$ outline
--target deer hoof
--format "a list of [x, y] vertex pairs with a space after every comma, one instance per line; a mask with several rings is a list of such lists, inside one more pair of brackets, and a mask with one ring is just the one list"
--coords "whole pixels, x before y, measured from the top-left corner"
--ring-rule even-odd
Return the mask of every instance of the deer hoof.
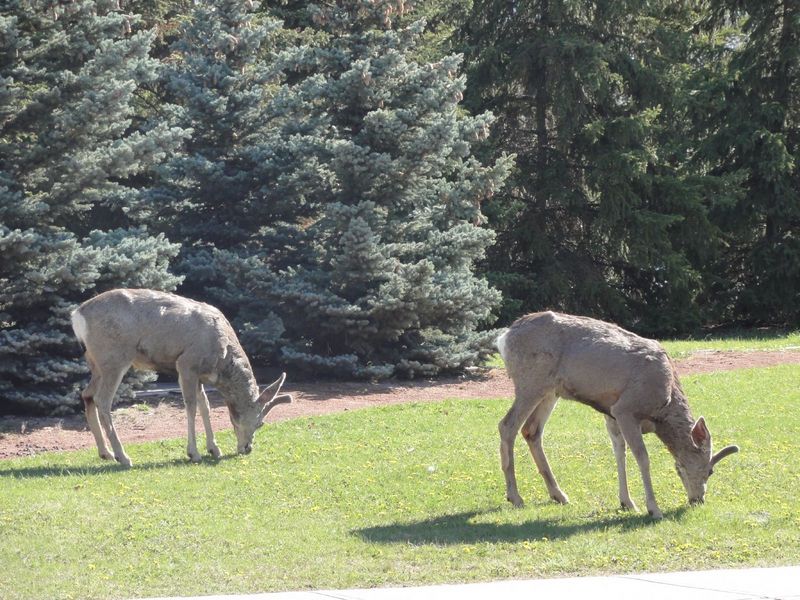
[[560, 504], [569, 504], [569, 500], [567, 496], [567, 495], [562, 492], [559, 492], [550, 496], [556, 502]]
[[622, 510], [630, 511], [634, 512], [638, 512], [638, 508], [634, 502], [630, 500], [626, 500], [628, 501], [621, 501], [620, 504]]
[[194, 453], [187, 453], [187, 454], [189, 458], [192, 463], [198, 463], [202, 462], [202, 458], [200, 454], [195, 451]]
[[655, 520], [659, 520], [663, 519], [663, 515], [660, 509], [657, 508], [652, 510], [648, 510], [648, 514]]
[[219, 448], [215, 446], [216, 447], [212, 447], [208, 448], [208, 451], [211, 456], [215, 459], [220, 459], [221, 457], [221, 452]]
[[113, 460], [115, 459], [114, 455], [109, 452], [105, 451], [107, 452], [100, 452], [99, 455], [101, 459], [106, 460]]
[[132, 464], [132, 462], [129, 457], [128, 457], [124, 455], [120, 457], [115, 457], [116, 461], [122, 466], [126, 468], [131, 468]]
[[524, 506], [524, 502], [521, 497], [517, 496], [515, 497], [507, 497], [507, 500], [516, 508], [523, 508]]

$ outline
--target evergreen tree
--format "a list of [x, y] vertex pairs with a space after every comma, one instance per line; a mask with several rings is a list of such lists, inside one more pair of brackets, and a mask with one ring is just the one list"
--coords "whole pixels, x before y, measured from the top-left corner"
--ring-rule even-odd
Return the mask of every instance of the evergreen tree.
[[609, 318], [650, 334], [689, 329], [699, 323], [703, 314], [695, 301], [701, 290], [703, 258], [716, 247], [714, 230], [708, 220], [707, 196], [709, 183], [688, 169], [685, 158], [687, 144], [679, 125], [685, 65], [691, 50], [686, 32], [694, 15], [682, 5], [668, 2], [647, 3], [635, 0], [602, 4], [570, 0], [539, 0], [525, 4], [477, 0], [462, 33], [470, 65], [469, 104], [474, 110], [491, 110], [499, 115], [492, 142], [495, 152], [515, 152], [518, 167], [505, 191], [487, 205], [486, 212], [499, 237], [487, 264], [490, 280], [505, 293], [504, 322], [524, 312], [552, 308]]
[[800, 183], [797, 168], [800, 149], [800, 5], [794, 0], [766, 1], [718, 0], [711, 3], [713, 12], [706, 21], [714, 55], [713, 68], [698, 69], [694, 77], [695, 93], [691, 114], [702, 142], [696, 156], [697, 163], [706, 170], [739, 182], [739, 193], [718, 204], [712, 214], [713, 221], [724, 233], [724, 249], [715, 265], [716, 281], [711, 295], [721, 319], [753, 323], [797, 324], [800, 320]]
[[161, 216], [168, 220], [174, 236], [188, 246], [225, 249], [247, 242], [269, 218], [261, 218], [261, 211], [270, 210], [270, 203], [263, 200], [269, 178], [261, 170], [270, 147], [262, 144], [262, 135], [269, 134], [266, 126], [272, 115], [266, 112], [271, 74], [259, 54], [277, 24], [268, 20], [253, 24], [254, 15], [242, 3], [232, 0], [196, 4], [172, 49], [163, 77], [168, 101], [180, 108], [179, 120], [193, 131], [184, 154], [171, 161], [166, 176], [168, 196], [163, 199]]
[[473, 271], [494, 236], [482, 226], [481, 202], [502, 185], [511, 162], [507, 157], [485, 166], [472, 155], [471, 144], [487, 136], [491, 116], [466, 117], [459, 109], [465, 81], [459, 74], [460, 58], [452, 55], [433, 63], [418, 63], [412, 58], [425, 24], [396, 25], [406, 8], [402, 1], [385, 0], [370, 4], [344, 2], [334, 6], [310, 6], [311, 18], [318, 28], [317, 48], [299, 47], [282, 55], [288, 83], [278, 95], [283, 106], [291, 106], [292, 116], [283, 130], [315, 152], [317, 178], [307, 182], [306, 195], [318, 209], [291, 244], [306, 250], [297, 265], [277, 273], [268, 295], [286, 330], [282, 356], [287, 363], [318, 373], [372, 377], [429, 375], [474, 364], [489, 351], [491, 332], [476, 331], [490, 323], [500, 295]]
[[161, 236], [153, 236], [140, 224], [149, 215], [138, 188], [146, 178], [147, 169], [178, 147], [186, 133], [163, 124], [133, 128], [134, 99], [139, 83], [154, 78], [157, 65], [148, 55], [152, 33], [138, 30], [136, 18], [121, 11], [111, 2], [80, 1], [67, 4], [44, 0], [19, 0], [5, 3], [0, 19], [0, 266], [0, 395], [2, 411], [21, 409], [42, 412], [68, 411], [80, 405], [77, 390], [87, 371], [69, 325], [69, 311], [96, 291], [122, 285], [173, 288], [179, 280], [167, 272], [168, 261], [178, 250]]
[[193, 132], [184, 154], [175, 157], [163, 171], [163, 185], [152, 193], [153, 204], [159, 206], [160, 223], [171, 239], [182, 242], [183, 248], [177, 269], [186, 276], [181, 293], [211, 302], [229, 316], [239, 332], [243, 344], [253, 362], [273, 360], [284, 326], [257, 291], [270, 283], [275, 272], [297, 262], [298, 246], [288, 243], [303, 238], [300, 223], [314, 213], [313, 188], [309, 194], [307, 181], [315, 181], [319, 168], [313, 158], [313, 151], [284, 128], [288, 109], [280, 98], [275, 100], [282, 80], [273, 60], [281, 33], [278, 22], [256, 11], [257, 5], [231, 0], [216, 0], [195, 5], [170, 50], [169, 67], [164, 70], [163, 85], [168, 102], [181, 107], [176, 118]]

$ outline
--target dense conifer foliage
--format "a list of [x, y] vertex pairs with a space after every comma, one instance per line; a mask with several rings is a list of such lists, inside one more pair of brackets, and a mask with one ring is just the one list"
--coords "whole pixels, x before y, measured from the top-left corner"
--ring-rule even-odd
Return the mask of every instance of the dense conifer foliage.
[[679, 334], [729, 322], [797, 327], [800, 316], [800, 180], [797, 176], [800, 9], [794, 0], [683, 2], [536, 0], [525, 3], [491, 0], [362, 1], [110, 0], [8, 0], [0, 4], [0, 410], [60, 411], [78, 407], [77, 389], [86, 372], [68, 324], [70, 310], [94, 293], [122, 285], [171, 289], [218, 306], [231, 318], [255, 366], [284, 369], [297, 374], [369, 378], [429, 376], [478, 364], [492, 349], [493, 329], [528, 311], [552, 308], [607, 318], [649, 335]]
[[486, 264], [488, 277], [504, 293], [503, 321], [525, 311], [549, 307], [606, 317], [654, 335], [693, 331], [700, 325], [732, 323], [798, 324], [798, 183], [797, 174], [798, 6], [794, 1], [690, 3], [626, 1], [600, 4], [569, 0], [541, 0], [525, 3], [476, 0], [459, 33], [469, 64], [468, 105], [474, 110], [492, 110], [499, 117], [487, 148], [490, 153], [516, 152], [517, 167], [503, 193], [495, 196], [485, 209], [499, 237]]
[[800, 158], [800, 4], [794, 0], [771, 1], [767, 2], [720, 0], [711, 3], [712, 10], [703, 23], [713, 43], [710, 66], [697, 71], [692, 115], [701, 141], [697, 146], [696, 162], [717, 176], [739, 181], [729, 201], [717, 203], [712, 215], [723, 244], [715, 265], [716, 281], [708, 297], [720, 319], [756, 323], [784, 322], [796, 325], [800, 322], [800, 180], [797, 163]]
[[149, 56], [152, 33], [139, 28], [136, 18], [114, 9], [111, 3], [87, 1], [68, 3], [21, 0], [4, 4], [0, 25], [0, 252], [0, 390], [4, 410], [26, 407], [39, 411], [55, 411], [80, 405], [76, 383], [85, 378], [86, 367], [78, 361], [79, 349], [69, 326], [69, 311], [95, 291], [121, 285], [172, 288], [181, 280], [167, 269], [178, 248], [162, 235], [151, 234], [145, 225], [148, 210], [141, 201], [148, 170], [181, 145], [186, 132], [165, 121], [134, 124], [136, 97], [141, 85], [154, 78], [159, 64]]

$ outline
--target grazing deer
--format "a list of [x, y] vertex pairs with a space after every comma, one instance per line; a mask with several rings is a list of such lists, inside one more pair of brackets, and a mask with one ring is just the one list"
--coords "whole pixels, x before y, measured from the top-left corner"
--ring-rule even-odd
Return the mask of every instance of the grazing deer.
[[588, 405], [604, 414], [617, 464], [620, 502], [623, 508], [637, 510], [628, 492], [625, 457], [626, 443], [638, 464], [643, 482], [648, 512], [656, 519], [663, 516], [655, 500], [650, 477], [649, 458], [642, 437], [643, 433], [655, 432], [673, 455], [690, 503], [703, 502], [707, 481], [716, 463], [739, 449], [735, 446], [729, 446], [712, 455], [711, 435], [702, 416], [694, 422], [674, 366], [658, 342], [640, 337], [615, 325], [590, 318], [547, 312], [523, 316], [498, 338], [497, 344], [515, 388], [515, 401], [499, 425], [501, 464], [505, 477], [507, 499], [516, 507], [524, 505], [516, 484], [513, 451], [515, 438], [520, 429], [551, 497], [560, 504], [569, 502], [553, 475], [542, 447], [543, 428], [559, 397], [572, 399]]
[[[101, 294], [85, 302], [72, 313], [72, 325], [76, 335], [85, 348], [85, 356], [91, 371], [91, 379], [82, 394], [87, 421], [95, 439], [100, 456], [104, 459], [113, 459], [130, 468], [131, 463], [122, 446], [111, 419], [112, 401], [122, 378], [130, 367], [161, 372], [177, 372], [188, 418], [188, 435], [187, 454], [193, 462], [201, 461], [195, 439], [195, 418], [198, 401], [206, 435], [206, 449], [215, 458], [220, 458], [220, 451], [215, 442], [209, 414], [209, 404], [202, 384], [214, 384], [220, 391], [228, 408], [237, 439], [237, 450], [241, 455], [251, 452], [254, 432], [261, 426], [267, 413], [277, 404], [291, 402], [291, 395], [278, 393], [285, 379], [285, 373], [260, 393], [248, 359], [227, 319], [215, 307], [172, 294], [146, 289], [116, 289]], [[108, 451], [100, 425], [113, 448], [113, 455]]]

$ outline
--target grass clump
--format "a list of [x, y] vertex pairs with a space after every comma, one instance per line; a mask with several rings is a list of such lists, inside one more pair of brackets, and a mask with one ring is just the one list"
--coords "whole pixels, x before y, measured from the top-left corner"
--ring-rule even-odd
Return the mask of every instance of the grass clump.
[[[549, 423], [545, 442], [554, 471], [572, 503], [565, 507], [550, 502], [522, 441], [517, 446], [517, 472], [526, 507], [517, 511], [507, 504], [499, 465], [497, 423], [511, 404], [509, 399], [398, 405], [284, 422], [261, 429], [253, 454], [192, 465], [183, 458], [184, 440], [129, 446], [135, 465], [129, 472], [100, 461], [93, 451], [55, 454], [0, 462], [0, 599], [172, 596], [440, 583], [589, 574], [791, 564], [800, 561], [800, 462], [791, 459], [800, 418], [798, 414], [800, 366], [689, 376], [684, 382], [695, 416], [706, 415], [717, 447], [736, 442], [743, 450], [719, 465], [710, 481], [706, 505], [687, 509], [686, 497], [667, 451], [654, 436], [647, 436], [656, 495], [666, 517], [661, 523], [617, 510], [614, 460], [600, 415], [577, 403], [561, 402]], [[632, 496], [643, 506], [641, 482], [631, 459], [629, 468]], [[223, 451], [233, 452], [236, 443], [229, 431], [218, 436]]]

